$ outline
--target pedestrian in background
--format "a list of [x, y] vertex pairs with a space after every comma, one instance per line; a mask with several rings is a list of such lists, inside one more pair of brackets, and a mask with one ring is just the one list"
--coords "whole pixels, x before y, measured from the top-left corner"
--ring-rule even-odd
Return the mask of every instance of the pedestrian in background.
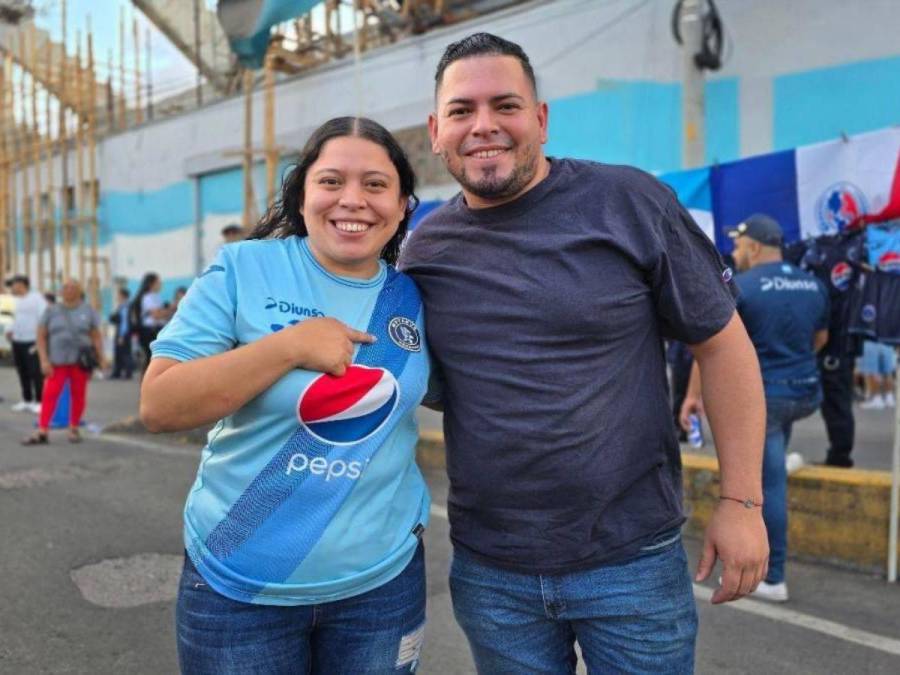
[[61, 301], [47, 308], [40, 320], [36, 339], [41, 369], [45, 377], [43, 395], [37, 431], [22, 441], [26, 445], [44, 444], [48, 442], [50, 422], [65, 384], [70, 384], [70, 405], [68, 439], [71, 443], [81, 442], [79, 427], [86, 405], [87, 386], [91, 375], [90, 365], [103, 369], [106, 365], [103, 349], [99, 315], [84, 301], [81, 285], [76, 281], [70, 279], [63, 284], [61, 291]]
[[129, 315], [132, 327], [136, 330], [143, 355], [141, 370], [145, 371], [151, 359], [150, 345], [172, 314], [170, 310], [165, 307], [160, 292], [162, 285], [159, 275], [153, 272], [149, 272], [144, 275], [136, 295], [131, 304]]
[[130, 293], [127, 288], [121, 287], [118, 291], [118, 303], [115, 309], [109, 317], [109, 321], [115, 328], [113, 370], [111, 374], [111, 379], [131, 379], [134, 369], [134, 360], [132, 346], [132, 339], [133, 331], [129, 316], [129, 303]]
[[43, 378], [36, 346], [37, 332], [40, 319], [47, 307], [47, 302], [41, 294], [30, 289], [30, 279], [24, 275], [18, 275], [6, 282], [16, 299], [13, 322], [7, 334], [7, 338], [11, 344], [14, 362], [21, 386], [22, 400], [11, 407], [14, 412], [28, 411], [40, 414], [43, 385]]
[[896, 367], [897, 359], [895, 347], [870, 340], [865, 340], [863, 347], [863, 353], [858, 362], [858, 370], [864, 376], [865, 384], [866, 400], [860, 405], [860, 409], [873, 410], [879, 410], [895, 407], [894, 386], [893, 379]]
[[[787, 552], [787, 453], [793, 423], [816, 412], [822, 401], [822, 390], [816, 355], [828, 341], [829, 299], [826, 288], [816, 277], [783, 260], [781, 247], [783, 236], [781, 226], [769, 216], [755, 213], [728, 234], [735, 240], [734, 260], [739, 273], [735, 280], [740, 290], [737, 308], [756, 350], [762, 373], [766, 404], [766, 430], [763, 463], [763, 517], [766, 525], [770, 549], [768, 573], [753, 595], [762, 599], [781, 602], [789, 600], [784, 568]], [[689, 390], [682, 408], [681, 424], [686, 431], [690, 426], [689, 416], [703, 412], [699, 372], [692, 372]], [[799, 460], [802, 464], [802, 456], [795, 453], [791, 459]]]

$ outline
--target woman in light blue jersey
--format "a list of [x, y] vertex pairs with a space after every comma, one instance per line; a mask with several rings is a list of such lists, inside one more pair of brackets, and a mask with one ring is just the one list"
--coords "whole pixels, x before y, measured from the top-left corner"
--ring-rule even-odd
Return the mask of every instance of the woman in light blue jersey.
[[415, 204], [415, 178], [407, 157], [387, 130], [363, 118], [337, 118], [326, 123], [313, 134], [283, 185], [282, 194], [247, 241], [224, 245], [215, 262], [197, 278], [152, 347], [153, 358], [142, 385], [141, 418], [150, 431], [176, 431], [214, 422], [184, 512], [185, 561], [176, 612], [179, 661], [184, 673], [411, 673], [417, 665], [424, 627], [425, 577], [421, 534], [427, 524], [430, 503], [427, 488], [415, 462], [416, 424], [414, 413], [427, 388], [428, 370], [420, 294], [410, 279], [393, 268]]

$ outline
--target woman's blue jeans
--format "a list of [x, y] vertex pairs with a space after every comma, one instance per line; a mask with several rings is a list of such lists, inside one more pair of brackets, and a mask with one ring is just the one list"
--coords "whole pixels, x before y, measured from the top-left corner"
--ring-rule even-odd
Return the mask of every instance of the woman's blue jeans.
[[575, 639], [579, 643], [589, 673], [645, 673], [692, 674], [697, 621], [692, 585], [679, 530], [675, 529], [662, 534], [637, 557], [627, 561], [563, 575], [531, 575], [512, 572], [485, 565], [459, 549], [455, 550], [449, 580], [455, 616], [467, 637], [480, 675], [567, 675], [576, 672]]
[[424, 630], [426, 597], [424, 551], [421, 543], [412, 560], [399, 576], [378, 588], [355, 597], [317, 605], [283, 606], [252, 604], [232, 600], [212, 590], [186, 555], [176, 609], [176, 625], [179, 661], [182, 673], [219, 675], [260, 673], [268, 675], [297, 674], [347, 675], [413, 673], [418, 663]]

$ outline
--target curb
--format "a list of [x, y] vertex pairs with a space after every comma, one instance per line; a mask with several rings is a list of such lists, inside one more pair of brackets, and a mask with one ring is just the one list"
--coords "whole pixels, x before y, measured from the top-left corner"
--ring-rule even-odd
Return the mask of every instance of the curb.
[[[806, 466], [790, 475], [788, 481], [789, 556], [816, 562], [823, 562], [858, 571], [883, 574], [888, 554], [888, 546], [891, 480], [889, 472], [814, 466]], [[685, 534], [701, 538], [719, 499], [719, 479], [718, 462], [715, 457], [682, 452], [685, 515], [688, 519], [685, 525]], [[416, 458], [423, 469], [442, 470], [446, 468], [444, 441], [442, 432], [421, 432]]]

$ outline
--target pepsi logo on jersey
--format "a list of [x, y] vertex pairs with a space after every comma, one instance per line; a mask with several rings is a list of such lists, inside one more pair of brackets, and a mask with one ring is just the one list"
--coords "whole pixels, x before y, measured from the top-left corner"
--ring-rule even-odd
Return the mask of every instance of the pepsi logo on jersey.
[[388, 370], [352, 364], [341, 378], [324, 373], [312, 381], [300, 395], [297, 406], [298, 419], [311, 435], [323, 441], [337, 445], [347, 445], [361, 442], [376, 433], [389, 418], [399, 400], [399, 386], [394, 376]]

